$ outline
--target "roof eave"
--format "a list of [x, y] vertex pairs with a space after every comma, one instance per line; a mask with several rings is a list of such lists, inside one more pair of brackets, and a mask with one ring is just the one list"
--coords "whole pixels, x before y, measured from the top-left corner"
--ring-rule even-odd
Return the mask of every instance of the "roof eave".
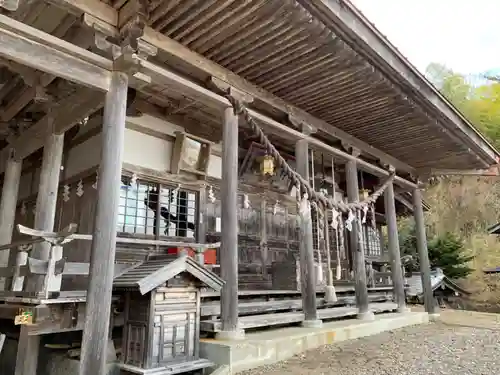
[[[378, 69], [424, 109], [428, 110], [437, 121], [439, 126], [459, 139], [461, 143], [477, 155], [487, 168], [498, 163], [500, 159], [500, 154], [448, 100], [398, 51], [352, 3], [346, 0], [298, 0], [312, 15], [319, 19], [355, 51]], [[439, 121], [439, 116], [446, 121]]]

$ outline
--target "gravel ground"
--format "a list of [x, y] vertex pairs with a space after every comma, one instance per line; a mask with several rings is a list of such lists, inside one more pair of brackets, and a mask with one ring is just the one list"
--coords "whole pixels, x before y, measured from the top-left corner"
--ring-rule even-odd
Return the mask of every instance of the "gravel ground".
[[500, 329], [453, 325], [440, 322], [431, 324], [412, 327], [364, 338], [327, 346], [304, 353], [289, 360], [274, 365], [243, 372], [239, 375], [396, 375], [451, 374], [491, 375], [500, 373]]

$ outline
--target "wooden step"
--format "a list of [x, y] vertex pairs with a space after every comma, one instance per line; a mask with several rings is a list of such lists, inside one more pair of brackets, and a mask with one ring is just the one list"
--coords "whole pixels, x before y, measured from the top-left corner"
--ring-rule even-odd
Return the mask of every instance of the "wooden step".
[[[302, 299], [298, 298], [290, 298], [288, 299], [270, 301], [259, 301], [243, 302], [241, 300], [238, 304], [239, 314], [240, 316], [290, 310], [302, 310]], [[338, 301], [333, 303], [326, 303], [323, 298], [317, 298], [317, 305], [319, 309], [336, 306], [355, 305], [355, 296], [347, 296], [345, 297], [338, 297]], [[220, 301], [210, 302], [203, 302], [201, 306], [201, 317], [214, 316], [220, 316]], [[391, 297], [386, 294], [369, 294], [369, 302], [385, 302]]]
[[[301, 312], [283, 312], [280, 313], [245, 316], [239, 318], [239, 324], [241, 328], [245, 330], [257, 328], [261, 328], [282, 325], [288, 325], [304, 321], [304, 314]], [[318, 319], [325, 320], [352, 317], [357, 315], [357, 307], [343, 306], [345, 307], [335, 307], [322, 309], [318, 310]], [[200, 321], [200, 330], [206, 332], [220, 332], [223, 327], [219, 319]], [[370, 304], [370, 308], [374, 313], [391, 312], [397, 310], [397, 304], [388, 302], [376, 303]]]

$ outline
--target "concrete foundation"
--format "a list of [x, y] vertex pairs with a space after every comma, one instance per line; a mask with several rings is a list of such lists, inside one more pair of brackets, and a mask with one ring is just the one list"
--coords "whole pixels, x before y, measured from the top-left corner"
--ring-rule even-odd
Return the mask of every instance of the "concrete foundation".
[[321, 328], [315, 328], [305, 329], [301, 327], [292, 327], [269, 330], [255, 333], [247, 333], [245, 340], [237, 342], [221, 341], [210, 339], [203, 339], [200, 346], [201, 356], [221, 366], [217, 370], [222, 374], [227, 375], [288, 359], [299, 353], [320, 347], [320, 346], [376, 334], [383, 332], [418, 324], [428, 323], [429, 319], [427, 313], [418, 312], [405, 314], [393, 313], [376, 315], [375, 320], [371, 321], [349, 320], [325, 323]]

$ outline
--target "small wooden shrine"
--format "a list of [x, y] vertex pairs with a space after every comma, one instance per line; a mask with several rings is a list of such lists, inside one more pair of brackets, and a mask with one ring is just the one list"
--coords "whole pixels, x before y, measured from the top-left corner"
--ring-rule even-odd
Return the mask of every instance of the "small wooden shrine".
[[117, 292], [122, 291], [125, 295], [125, 318], [123, 336], [122, 361], [118, 366], [127, 373], [164, 375], [190, 372], [213, 366], [212, 362], [199, 358], [200, 296], [201, 287], [208, 287], [219, 292], [224, 284], [223, 280], [187, 255], [179, 256], [164, 256], [154, 257], [127, 271], [115, 279], [114, 287]]

